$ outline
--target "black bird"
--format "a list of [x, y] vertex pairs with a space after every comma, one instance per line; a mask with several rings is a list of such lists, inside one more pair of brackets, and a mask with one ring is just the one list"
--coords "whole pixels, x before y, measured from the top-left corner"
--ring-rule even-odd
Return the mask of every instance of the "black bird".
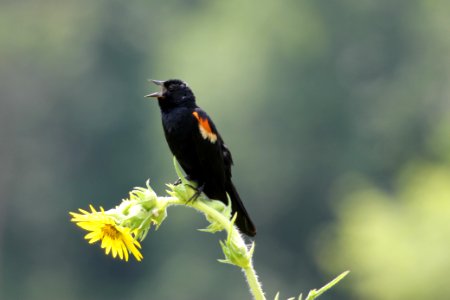
[[233, 163], [231, 153], [218, 132], [214, 124], [206, 112], [196, 105], [196, 98], [192, 91], [185, 82], [177, 79], [173, 79], [165, 81], [152, 80], [152, 82], [161, 87], [161, 91], [150, 94], [145, 97], [156, 97], [160, 107], [164, 132], [170, 149], [182, 167], [189, 179], [198, 183], [198, 191], [202, 191], [211, 199], [216, 199], [228, 204], [227, 193], [231, 199], [233, 216], [237, 211], [236, 224], [240, 231], [249, 236], [255, 236], [256, 229], [247, 212], [232, 182], [231, 167]]

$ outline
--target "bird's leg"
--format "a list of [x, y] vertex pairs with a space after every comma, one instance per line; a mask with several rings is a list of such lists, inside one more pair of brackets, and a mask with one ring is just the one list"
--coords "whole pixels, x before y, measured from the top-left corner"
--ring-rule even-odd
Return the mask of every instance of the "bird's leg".
[[[195, 186], [190, 184], [186, 184], [186, 186], [187, 186], [195, 191], [195, 193], [187, 200], [187, 204], [188, 203], [195, 201], [200, 195], [203, 191], [204, 187], [204, 184], [200, 185], [201, 186], [195, 187]], [[174, 182], [174, 186], [179, 185], [183, 183], [180, 177], [178, 180]], [[187, 176], [186, 174], [185, 179], [188, 181], [192, 181], [188, 174]]]
[[195, 192], [187, 201], [187, 203], [190, 203], [195, 201], [200, 195], [203, 192], [204, 188], [204, 184], [200, 185], [199, 187], [195, 187], [191, 185], [188, 184], [187, 186], [188, 186], [194, 190], [195, 190]]

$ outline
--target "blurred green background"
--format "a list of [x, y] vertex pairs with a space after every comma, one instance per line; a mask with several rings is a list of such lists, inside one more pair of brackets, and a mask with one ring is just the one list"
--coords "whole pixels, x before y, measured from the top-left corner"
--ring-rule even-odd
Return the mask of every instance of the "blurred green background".
[[90, 246], [83, 240], [84, 232], [69, 222], [68, 212], [92, 204], [109, 208], [127, 196], [127, 191], [151, 178], [153, 187], [162, 195], [165, 183], [175, 181], [171, 155], [163, 136], [157, 104], [142, 96], [156, 89], [145, 80], [175, 78], [185, 79], [196, 92], [199, 105], [209, 112], [234, 155], [234, 180], [257, 227], [255, 263], [269, 300], [280, 290], [284, 298], [319, 287], [347, 268], [353, 272], [331, 292], [320, 299], [450, 299], [450, 75], [450, 1], [285, 0], [221, 1], [182, 0], [162, 1], [21, 1], [1, 0], [0, 9], [0, 299], [250, 299], [243, 276], [237, 268], [215, 262], [222, 257], [216, 236], [195, 231], [205, 225], [203, 217], [187, 209], [173, 208], [160, 230], [149, 235], [143, 244], [144, 261], [125, 263], [104, 255], [98, 245]]

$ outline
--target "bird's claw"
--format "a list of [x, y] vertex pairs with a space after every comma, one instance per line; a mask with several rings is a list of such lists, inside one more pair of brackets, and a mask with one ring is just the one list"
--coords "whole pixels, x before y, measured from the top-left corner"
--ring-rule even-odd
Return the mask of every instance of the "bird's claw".
[[[179, 178], [172, 184], [176, 186], [182, 183], [183, 182], [181, 178]], [[188, 175], [186, 175], [185, 178], [187, 181], [190, 181], [190, 179]]]
[[189, 184], [186, 185], [196, 191], [195, 192], [186, 202], [189, 203], [191, 203], [195, 201], [200, 195], [203, 191], [204, 187], [204, 184], [198, 187], [195, 187]]

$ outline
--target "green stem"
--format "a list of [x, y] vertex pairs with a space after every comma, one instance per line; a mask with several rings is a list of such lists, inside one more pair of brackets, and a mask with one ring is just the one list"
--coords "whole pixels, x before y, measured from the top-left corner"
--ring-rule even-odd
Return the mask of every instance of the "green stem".
[[249, 266], [249, 267], [243, 269], [246, 277], [247, 279], [248, 284], [253, 295], [255, 300], [265, 300], [264, 291], [263, 293], [262, 287], [258, 279], [254, 268], [252, 262], [251, 262]]
[[[246, 245], [242, 236], [231, 221], [220, 212], [204, 203], [201, 198], [200, 198], [195, 201], [187, 203], [183, 202], [178, 199], [167, 198], [168, 203], [171, 205], [176, 205], [183, 204], [190, 206], [199, 211], [202, 212], [210, 218], [221, 224], [221, 225], [227, 232], [229, 238], [233, 238], [239, 245]], [[261, 284], [258, 280], [255, 270], [253, 266], [252, 256], [253, 246], [251, 250], [246, 247], [244, 247], [246, 252], [246, 256], [249, 257], [248, 265], [242, 268], [246, 277], [250, 290], [255, 300], [265, 300], [264, 292], [263, 292]], [[183, 175], [180, 169], [176, 158], [174, 157], [173, 161], [176, 172], [184, 185], [189, 185], [186, 179]]]
[[164, 197], [157, 197], [160, 199], [164, 199], [168, 204], [168, 206], [177, 205], [185, 205], [185, 203], [178, 198], [176, 197], [171, 196], [168, 196]]
[[[229, 231], [230, 225], [230, 220], [224, 216], [224, 215], [213, 208], [204, 203], [201, 199], [198, 199], [198, 201], [193, 201], [193, 203], [189, 203], [188, 205], [206, 214], [212, 218], [213, 219], [217, 221], [228, 231]], [[238, 232], [237, 235], [241, 235]]]
[[[219, 222], [229, 233], [233, 238], [237, 239], [239, 243], [246, 244], [242, 236], [236, 228], [235, 226], [231, 226], [231, 221], [222, 214], [216, 210], [212, 208], [200, 200], [201, 201], [193, 201], [195, 202], [189, 205], [200, 211]], [[252, 259], [250, 259], [249, 264], [246, 268], [242, 268], [246, 277], [250, 290], [255, 300], [265, 300], [264, 292], [263, 292], [261, 284], [258, 280], [255, 269], [254, 270]], [[247, 249], [247, 255], [250, 250]]]
[[[245, 242], [242, 237], [242, 236], [234, 226], [231, 226], [231, 221], [222, 214], [213, 208], [204, 203], [201, 198], [187, 205], [192, 207], [197, 210], [209, 216], [210, 218], [215, 220], [222, 225], [233, 238], [237, 239], [239, 243], [245, 244]], [[258, 280], [255, 269], [254, 269], [252, 260], [250, 258], [249, 264], [246, 268], [242, 268], [246, 277], [250, 290], [255, 300], [265, 300], [264, 292], [263, 292], [261, 284]], [[185, 205], [187, 204], [182, 201], [176, 197], [164, 197], [169, 205]], [[249, 252], [248, 248], [246, 251]]]

